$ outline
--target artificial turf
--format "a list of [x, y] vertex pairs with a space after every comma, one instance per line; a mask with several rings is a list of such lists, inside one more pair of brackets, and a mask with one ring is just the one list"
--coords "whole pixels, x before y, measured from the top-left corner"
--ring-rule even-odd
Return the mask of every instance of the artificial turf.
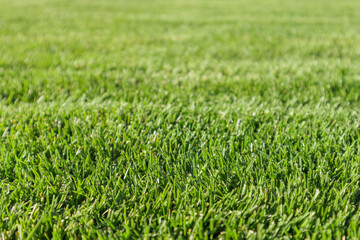
[[337, 1], [333, 0], [244, 0], [240, 1], [140, 0], [127, 1], [93, 0], [0, 0], [0, 230], [2, 239], [109, 239], [159, 238], [209, 239], [213, 238], [236, 239], [290, 239], [329, 239], [360, 238], [360, 29], [360, 2], [356, 0]]

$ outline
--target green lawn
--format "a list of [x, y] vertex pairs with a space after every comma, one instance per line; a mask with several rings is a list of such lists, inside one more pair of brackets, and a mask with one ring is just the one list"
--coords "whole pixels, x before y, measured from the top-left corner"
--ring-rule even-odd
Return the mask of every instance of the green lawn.
[[356, 0], [238, 0], [130, 0], [0, 0], [0, 231], [2, 239], [58, 239], [71, 238], [80, 239], [113, 238], [117, 239], [158, 238], [210, 239], [214, 238], [235, 239], [305, 239], [329, 239], [360, 238], [360, 1]]

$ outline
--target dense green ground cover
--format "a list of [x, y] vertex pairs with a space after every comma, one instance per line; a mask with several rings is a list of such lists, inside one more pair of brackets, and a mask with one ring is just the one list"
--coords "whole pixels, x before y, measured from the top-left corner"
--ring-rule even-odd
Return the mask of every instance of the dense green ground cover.
[[224, 1], [156, 0], [113, 1], [59, 0], [0, 0], [0, 230], [2, 238], [60, 238], [64, 237], [107, 238], [218, 238], [356, 238], [360, 238], [360, 66], [360, 2], [356, 0], [343, 1], [327, 0], [301, 1], [289, 0]]

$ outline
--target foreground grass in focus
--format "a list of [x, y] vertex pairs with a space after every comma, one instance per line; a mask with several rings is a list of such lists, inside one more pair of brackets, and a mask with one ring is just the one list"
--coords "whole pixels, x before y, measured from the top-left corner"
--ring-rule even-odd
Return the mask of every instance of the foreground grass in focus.
[[0, 231], [3, 238], [152, 238], [259, 238], [360, 238], [360, 127], [360, 21], [358, 1], [252, 1], [110, 1], [0, 0]]

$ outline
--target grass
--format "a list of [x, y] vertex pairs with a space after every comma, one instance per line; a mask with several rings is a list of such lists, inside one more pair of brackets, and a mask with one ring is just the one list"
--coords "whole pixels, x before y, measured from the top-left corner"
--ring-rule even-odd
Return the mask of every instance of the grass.
[[138, 238], [209, 239], [213, 238], [234, 239], [281, 239], [329, 239], [360, 238], [360, 106], [360, 15], [360, 2], [353, 0], [340, 1], [330, 0], [297, 1], [273, 0], [240, 1], [140, 0], [129, 1], [41, 0], [0, 0], [0, 227], [1, 239], [81, 239], [111, 238], [130, 239]]

